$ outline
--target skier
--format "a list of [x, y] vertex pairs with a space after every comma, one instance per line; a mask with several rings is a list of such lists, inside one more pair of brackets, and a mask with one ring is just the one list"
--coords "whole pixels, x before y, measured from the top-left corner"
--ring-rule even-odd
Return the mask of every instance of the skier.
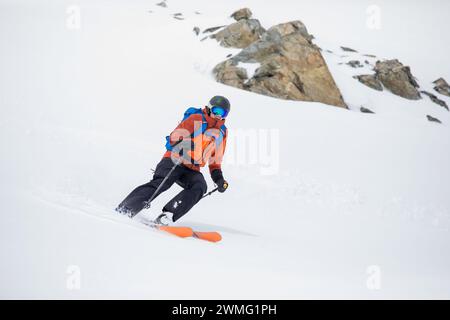
[[158, 225], [168, 225], [178, 220], [190, 210], [203, 196], [207, 190], [207, 184], [199, 169], [209, 163], [209, 170], [212, 179], [217, 186], [217, 190], [222, 193], [228, 188], [228, 183], [224, 180], [221, 168], [221, 163], [226, 145], [227, 129], [224, 124], [230, 109], [230, 104], [227, 98], [220, 96], [214, 96], [204, 108], [191, 108], [187, 109], [181, 122], [170, 135], [166, 137], [166, 151], [162, 159], [157, 166], [151, 181], [136, 188], [122, 201], [116, 209], [117, 212], [133, 217], [143, 209], [150, 207], [150, 202], [163, 192], [168, 190], [175, 182], [184, 189], [179, 193], [163, 207], [162, 212], [154, 221]]

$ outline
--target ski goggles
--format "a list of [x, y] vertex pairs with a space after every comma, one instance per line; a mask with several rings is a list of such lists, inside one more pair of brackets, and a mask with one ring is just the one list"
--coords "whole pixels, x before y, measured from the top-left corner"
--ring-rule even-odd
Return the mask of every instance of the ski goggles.
[[211, 109], [211, 113], [215, 115], [220, 116], [222, 118], [226, 118], [226, 117], [228, 114], [228, 110], [224, 109], [223, 107], [217, 106], [213, 106], [209, 109]]

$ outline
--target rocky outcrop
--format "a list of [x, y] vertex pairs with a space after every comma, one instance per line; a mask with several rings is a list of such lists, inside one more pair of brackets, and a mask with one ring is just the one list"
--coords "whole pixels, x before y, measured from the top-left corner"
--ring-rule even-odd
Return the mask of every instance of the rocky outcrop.
[[440, 78], [432, 83], [436, 84], [435, 85], [434, 90], [443, 95], [449, 96], [450, 98], [450, 87], [446, 81], [442, 78]]
[[238, 10], [231, 15], [232, 19], [233, 18], [237, 21], [244, 19], [248, 20], [249, 19], [251, 18], [252, 14], [251, 10], [248, 8], [243, 8], [239, 10]]
[[438, 119], [429, 115], [427, 115], [427, 119], [431, 122], [441, 123], [439, 124], [443, 123]]
[[347, 62], [347, 66], [348, 65], [353, 68], [362, 68], [363, 66], [360, 62], [359, 60], [350, 60], [352, 61]]
[[[284, 99], [321, 102], [327, 104], [346, 108], [347, 107], [318, 47], [312, 43], [312, 37], [308, 32], [304, 24], [298, 20], [274, 26], [261, 35], [260, 39], [252, 40], [240, 53], [216, 66], [213, 71], [217, 81], [253, 92]], [[241, 20], [227, 27], [223, 31], [228, 30], [228, 35], [233, 34], [237, 36], [216, 36], [220, 41], [230, 43], [229, 39], [243, 39], [240, 33], [244, 29], [241, 24], [238, 29], [232, 25], [239, 23], [246, 23], [253, 20]], [[259, 63], [260, 67], [256, 69], [255, 74], [249, 78], [245, 69], [239, 67], [239, 63]], [[243, 41], [238, 41], [239, 45], [243, 45]], [[244, 37], [250, 42], [250, 37]], [[235, 34], [230, 29], [236, 30]]]
[[194, 27], [193, 30], [194, 33], [198, 36], [200, 32], [200, 28], [198, 27]]
[[174, 19], [180, 20], [184, 20], [186, 18], [184, 18], [182, 13], [177, 13], [173, 14]]
[[449, 110], [448, 106], [446, 102], [440, 99], [435, 95], [430, 93], [430, 92], [425, 91], [421, 91], [421, 93], [427, 95], [430, 99], [430, 100], [439, 105]]
[[216, 31], [220, 29], [226, 27], [223, 25], [221, 26], [211, 27], [206, 29], [202, 32], [203, 34], [206, 33], [211, 33]]
[[351, 48], [347, 47], [341, 46], [341, 49], [346, 52], [350, 52], [357, 53], [357, 51]]
[[262, 35], [265, 31], [260, 24], [258, 20], [254, 19], [242, 19], [226, 27], [222, 30], [210, 36], [220, 42], [221, 45], [225, 47], [244, 48], [248, 46], [252, 43], [260, 39]]
[[361, 112], [364, 113], [375, 114], [373, 113], [376, 113], [371, 110], [362, 106], [360, 109]]
[[237, 64], [231, 60], [227, 60], [217, 65], [213, 70], [213, 74], [214, 73], [217, 81], [237, 88], [244, 89], [244, 82], [248, 80], [248, 77], [246, 69], [242, 68], [236, 66]]
[[375, 75], [359, 75], [353, 77], [358, 80], [365, 85], [371, 88], [379, 91], [383, 91], [383, 87], [381, 83], [377, 78]]
[[404, 65], [395, 59], [396, 60], [377, 61], [375, 67], [376, 77], [380, 80], [383, 85], [393, 93], [404, 98], [412, 100], [416, 100], [421, 99], [421, 95], [417, 89], [419, 86], [412, 75], [409, 67]]
[[156, 4], [157, 6], [161, 6], [162, 7], [167, 8], [166, 0], [164, 0], [161, 2]]

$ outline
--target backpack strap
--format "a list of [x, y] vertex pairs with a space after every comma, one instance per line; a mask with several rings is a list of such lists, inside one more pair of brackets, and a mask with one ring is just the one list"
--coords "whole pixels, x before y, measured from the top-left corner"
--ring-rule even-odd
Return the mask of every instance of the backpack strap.
[[220, 129], [222, 132], [223, 136], [225, 136], [227, 131], [227, 128], [224, 123], [220, 128]]
[[227, 129], [225, 125], [222, 125], [220, 128], [220, 132], [219, 136], [216, 140], [216, 145], [217, 147], [222, 143], [224, 138], [226, 134]]
[[[189, 109], [193, 109], [197, 110], [195, 112], [188, 115], [187, 117], [188, 117], [192, 114], [201, 114], [202, 116], [202, 127], [193, 132], [192, 137], [193, 138], [194, 138], [201, 134], [204, 134], [207, 129], [208, 124], [205, 116], [201, 108], [198, 109], [192, 108]], [[185, 115], [186, 117], [186, 112]]]

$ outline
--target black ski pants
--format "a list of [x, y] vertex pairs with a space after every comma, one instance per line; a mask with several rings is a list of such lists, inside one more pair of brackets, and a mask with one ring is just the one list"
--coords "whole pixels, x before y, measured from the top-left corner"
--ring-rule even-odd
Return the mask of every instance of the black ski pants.
[[[162, 211], [173, 213], [173, 221], [176, 221], [184, 215], [200, 200], [207, 190], [207, 185], [202, 173], [188, 168], [180, 164], [172, 172], [169, 177], [164, 183], [154, 198], [171, 187], [175, 182], [184, 189], [165, 205]], [[146, 207], [148, 202], [161, 184], [163, 180], [175, 165], [171, 158], [163, 158], [156, 167], [153, 178], [151, 181], [136, 188], [119, 204], [118, 210], [125, 212], [129, 212], [136, 214]]]

